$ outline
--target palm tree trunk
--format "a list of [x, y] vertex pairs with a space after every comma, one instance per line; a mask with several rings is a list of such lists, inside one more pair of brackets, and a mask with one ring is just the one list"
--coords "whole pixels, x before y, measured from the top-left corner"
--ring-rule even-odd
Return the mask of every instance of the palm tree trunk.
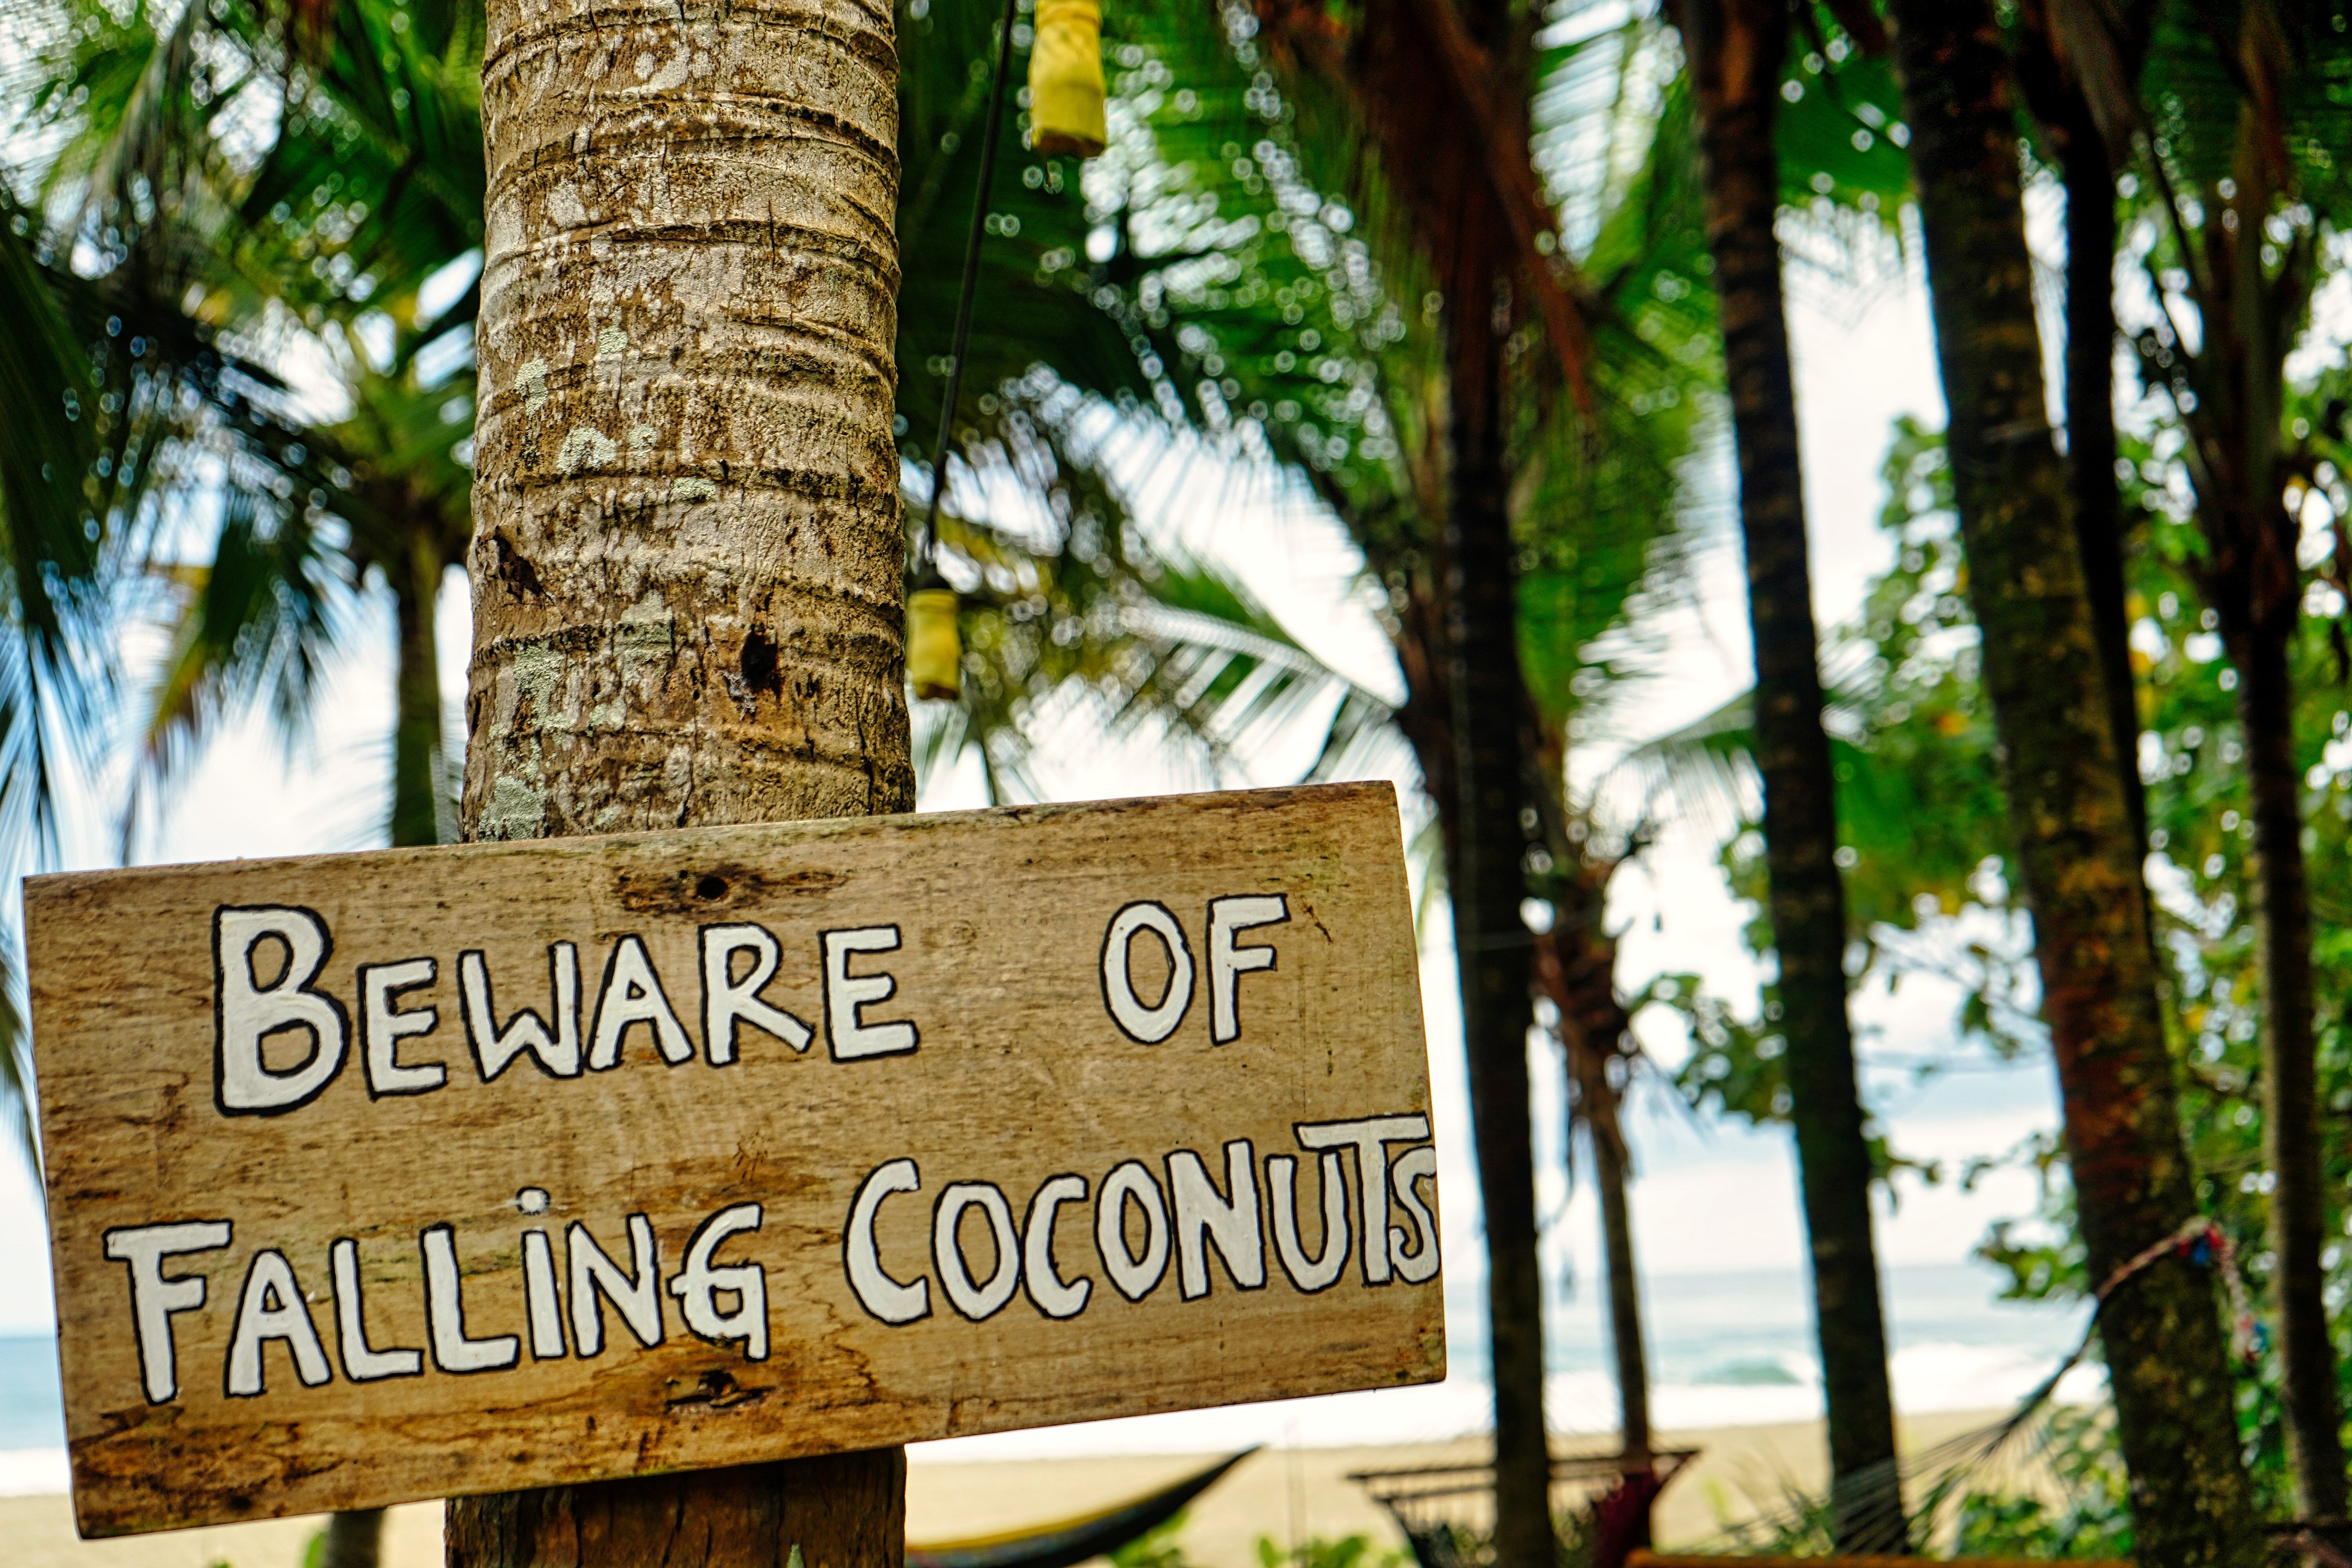
[[2122, 509], [2116, 468], [2118, 454], [2114, 421], [2114, 352], [2113, 269], [2117, 238], [2114, 170], [2109, 153], [2080, 90], [2068, 89], [2063, 108], [2062, 163], [2065, 194], [2066, 265], [2064, 387], [2069, 492], [2124, 794], [2135, 844], [2146, 847], [2146, 798], [2137, 766], [2138, 714], [2130, 652]]
[[2213, 397], [2192, 413], [2192, 432], [2218, 458], [2203, 465], [2200, 513], [2209, 549], [2205, 585], [2236, 670], [2253, 832], [2252, 900], [2260, 969], [2265, 1155], [2275, 1183], [2269, 1205], [2287, 1445], [2300, 1514], [2340, 1521], [2347, 1510], [2337, 1366], [2325, 1302], [2329, 1186], [2325, 1174], [2315, 1037], [2311, 911], [2304, 853], [2292, 661], [2302, 613], [2302, 577], [2296, 558], [2300, 523], [2283, 505], [2280, 458], [2287, 349], [2308, 307], [2310, 267], [2292, 247], [2273, 271], [2263, 226], [2273, 205], [2266, 145], [2277, 133], [2277, 94], [2297, 67], [2275, 17], [2256, 7], [2239, 18], [2238, 49], [2246, 74], [2234, 184], [2218, 232], [2200, 236], [2206, 248], [2205, 340], [2199, 352]]
[[395, 721], [389, 842], [396, 847], [440, 843], [445, 782], [441, 699], [436, 636], [436, 605], [443, 558], [429, 536], [422, 533], [412, 542], [408, 561], [391, 563], [396, 631]]
[[1544, 1355], [1527, 1054], [1532, 1015], [1524, 901], [1526, 698], [1517, 655], [1514, 551], [1509, 526], [1503, 422], [1504, 346], [1493, 324], [1506, 235], [1483, 186], [1466, 184], [1447, 295], [1451, 487], [1446, 530], [1449, 667], [1456, 827], [1449, 841], [1450, 899], [1461, 985], [1474, 1129], [1489, 1262], [1488, 1303], [1495, 1416], [1496, 1561], [1499, 1568], [1552, 1568], [1556, 1552], [1549, 1499], [1550, 1465], [1543, 1405]]
[[1707, 188], [1707, 225], [1731, 394], [1757, 678], [1757, 762], [1763, 780], [1769, 896], [1793, 1125], [1811, 1249], [1833, 1483], [1834, 1531], [1843, 1551], [1903, 1552], [1907, 1539], [1895, 1462], [1895, 1435], [1870, 1202], [1874, 1172], [1856, 1083], [1843, 959], [1847, 936], [1830, 752], [1822, 722], [1817, 629], [1812, 613], [1799, 442], [1776, 224], [1780, 186], [1773, 123], [1788, 44], [1788, 9], [1774, 0], [1688, 0], [1677, 12], [1699, 95]]
[[1622, 1097], [1608, 1078], [1604, 1061], [1589, 1063], [1580, 1082], [1602, 1230], [1605, 1284], [1609, 1299], [1612, 1346], [1620, 1396], [1622, 1450], [1629, 1464], [1647, 1467], [1653, 1446], [1646, 1358], [1628, 1198], [1630, 1160], [1619, 1117]]
[[[2162, 1026], [2140, 872], [2081, 553], [2069, 521], [2068, 477], [2049, 434], [2001, 34], [1985, 0], [1894, 0], [1897, 67], [1905, 87], [1961, 525], [2022, 884], [2035, 922], [2037, 957], [2063, 1093], [2067, 1146], [2091, 1279], [2102, 1279], [2198, 1213]], [[2138, 1554], [2149, 1563], [2250, 1567], [2263, 1557], [2237, 1443], [2231, 1391], [2210, 1273], [2176, 1253], [2139, 1271], [2108, 1298], [2100, 1322], [2122, 1446], [2131, 1472]]]
[[[1570, 1145], [1577, 1124], [1584, 1126], [1591, 1144], [1594, 1184], [1601, 1218], [1604, 1279], [1621, 1412], [1621, 1447], [1629, 1472], [1648, 1468], [1654, 1444], [1639, 1278], [1634, 1258], [1628, 1189], [1632, 1161], [1622, 1126], [1622, 1090], [1610, 1070], [1621, 1055], [1631, 1021], [1615, 987], [1616, 941], [1604, 929], [1603, 919], [1613, 865], [1591, 858], [1566, 830], [1564, 802], [1556, 792], [1546, 804], [1556, 879], [1549, 886], [1555, 921], [1535, 945], [1537, 985], [1556, 1009], [1568, 1079]], [[1565, 735], [1559, 728], [1546, 724], [1538, 760], [1547, 783], [1565, 780]], [[1639, 1543], [1647, 1544], [1646, 1520]]]
[[[615, 0], [490, 0], [483, 95], [488, 184], [472, 577], [475, 624], [463, 823], [468, 839], [503, 839], [909, 810], [914, 794], [903, 679], [903, 561], [893, 419], [897, 68], [889, 5], [868, 0], [820, 9], [791, 0], [742, 0], [717, 8]], [[904, 1453], [888, 1450], [453, 1500], [447, 1558], [463, 1568], [534, 1564], [884, 1565], [903, 1561]]]
[[358, 1510], [341, 1510], [330, 1515], [317, 1560], [318, 1568], [379, 1568], [384, 1511], [383, 1508]]
[[[439, 843], [439, 811], [443, 785], [441, 710], [434, 606], [443, 560], [426, 531], [419, 533], [406, 560], [385, 563], [395, 609], [395, 714], [389, 841], [395, 847]], [[329, 1517], [317, 1568], [378, 1568], [384, 1510], [341, 1510]]]
[[2260, 959], [2265, 1155], [2277, 1184], [2270, 1197], [2270, 1237], [2277, 1264], [2273, 1278], [2280, 1323], [2281, 1396], [2299, 1510], [2305, 1518], [2340, 1520], [2346, 1515], [2347, 1484], [2336, 1365], [2325, 1305], [2327, 1184], [2324, 1170], [2315, 1038], [2311, 912], [2303, 846], [2290, 656], [2299, 596], [2291, 595], [2279, 613], [2231, 637], [2232, 662], [2242, 675], [2239, 693], [2254, 837], [2253, 906]]

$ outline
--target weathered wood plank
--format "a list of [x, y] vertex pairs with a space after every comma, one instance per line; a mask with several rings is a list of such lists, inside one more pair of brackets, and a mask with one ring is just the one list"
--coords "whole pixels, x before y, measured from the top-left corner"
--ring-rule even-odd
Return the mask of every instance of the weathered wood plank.
[[[1381, 784], [39, 877], [26, 886], [31, 992], [78, 1516], [85, 1534], [105, 1534], [865, 1448], [938, 1436], [1436, 1379], [1445, 1365], [1417, 969], [1394, 793]], [[1344, 1217], [1344, 1261], [1327, 1251], [1325, 1178]], [[1160, 928], [1180, 933], [1176, 991]]]

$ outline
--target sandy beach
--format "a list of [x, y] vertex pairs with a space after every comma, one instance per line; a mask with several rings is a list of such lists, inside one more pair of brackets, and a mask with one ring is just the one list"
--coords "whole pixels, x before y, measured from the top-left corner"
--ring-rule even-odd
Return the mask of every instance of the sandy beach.
[[[1266, 1449], [1254, 1455], [1190, 1508], [1180, 1540], [1199, 1568], [1256, 1568], [1255, 1543], [1363, 1533], [1386, 1545], [1402, 1546], [1399, 1530], [1350, 1474], [1449, 1463], [1478, 1457], [1476, 1444], [1457, 1443], [1408, 1447]], [[916, 1542], [976, 1535], [1052, 1521], [1124, 1500], [1200, 1468], [1205, 1456], [1135, 1456], [947, 1463], [924, 1461], [919, 1455], [910, 1468], [908, 1530]], [[90, 1542], [77, 1540], [68, 1498], [0, 1498], [0, 1554], [17, 1568], [294, 1568], [318, 1521], [299, 1519]], [[1701, 1456], [1668, 1488], [1657, 1514], [1660, 1544], [1694, 1542], [1780, 1496], [1785, 1487], [1818, 1487], [1825, 1470], [1820, 1424], [1810, 1422], [1665, 1435], [1661, 1447], [1696, 1447]], [[421, 1502], [391, 1510], [384, 1568], [434, 1568], [441, 1560], [441, 1504]], [[1994, 1413], [1936, 1413], [1903, 1422], [1906, 1448], [1916, 1450], [1992, 1421]], [[1564, 1450], [1592, 1451], [1598, 1444], [1588, 1438], [1562, 1441]]]

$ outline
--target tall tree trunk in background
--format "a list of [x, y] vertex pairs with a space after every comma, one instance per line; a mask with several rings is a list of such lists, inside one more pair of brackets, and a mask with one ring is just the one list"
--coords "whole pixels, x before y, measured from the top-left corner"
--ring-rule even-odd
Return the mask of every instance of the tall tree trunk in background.
[[2279, 116], [2302, 56], [2273, 6], [2250, 5], [2237, 10], [2230, 60], [2242, 85], [2233, 179], [2215, 191], [2221, 221], [2175, 239], [2204, 253], [2192, 276], [2203, 331], [2192, 359], [2199, 395], [2183, 419], [2206, 459], [2192, 470], [2208, 554], [2202, 582], [2236, 672], [2253, 835], [2252, 900], [2260, 973], [2265, 1158], [2277, 1181], [2268, 1204], [2282, 1369], [2280, 1388], [2299, 1513], [2340, 1521], [2347, 1510], [2337, 1363], [2328, 1328], [2323, 1253], [2329, 1238], [2315, 1022], [2311, 910], [2304, 845], [2292, 664], [2302, 616], [2301, 522], [2284, 505], [2281, 460], [2287, 356], [2307, 315], [2313, 270], [2310, 229], [2274, 247], [2266, 228], [2277, 210], [2295, 198], [2283, 150], [2292, 129]]
[[[893, 419], [897, 70], [890, 8], [877, 1], [743, 0], [713, 9], [626, 0], [489, 0], [483, 102], [489, 186], [481, 332], [465, 834], [477, 841], [909, 810], [914, 795], [903, 673], [903, 561]], [[893, 1568], [903, 1561], [904, 1451], [887, 1450], [452, 1500], [448, 1561], [463, 1568], [541, 1564]]]
[[[2055, 14], [2071, 0], [2023, 0], [2021, 46], [2013, 68], [2024, 97], [2056, 148], [2065, 195], [2064, 416], [2070, 504], [2116, 745], [2117, 761], [2136, 841], [2146, 850], [2147, 801], [2137, 765], [2139, 722], [2129, 640], [2128, 587], [2114, 410], [2116, 332], [2114, 274], [2118, 237], [2115, 157], [2083, 81], [2084, 63], [2067, 56], [2070, 44], [2079, 49], [2081, 20]], [[2149, 0], [2126, 0], [2109, 9], [2112, 68], [2118, 76], [2135, 75], [2145, 51]]]
[[1843, 962], [1847, 935], [1830, 752], [1823, 728], [1794, 395], [1776, 225], [1780, 187], [1773, 129], [1788, 47], [1789, 9], [1779, 0], [1683, 0], [1675, 9], [1701, 108], [1708, 232], [1731, 395], [1756, 668], [1757, 760], [1763, 783], [1769, 913], [1780, 973], [1780, 1023], [1810, 1244], [1832, 1474], [1835, 1536], [1843, 1551], [1903, 1552], [1908, 1540], [1895, 1460], [1895, 1433], [1870, 1198], [1874, 1170], [1857, 1089]]
[[[395, 716], [388, 842], [395, 847], [440, 843], [443, 780], [442, 712], [435, 629], [435, 601], [444, 567], [436, 519], [431, 519], [412, 537], [406, 557], [383, 563], [395, 605]], [[320, 1548], [318, 1568], [379, 1568], [385, 1510], [341, 1510], [330, 1516]]]
[[2130, 651], [2122, 504], [2116, 468], [2118, 454], [2114, 418], [2116, 329], [2113, 277], [2117, 237], [2114, 167], [2081, 91], [2068, 89], [2062, 107], [2062, 164], [2065, 195], [2066, 266], [2064, 381], [2068, 488], [2118, 766], [2134, 842], [2145, 853], [2147, 829], [2146, 798], [2137, 764], [2139, 721]]
[[[1444, 829], [1488, 1267], [1488, 1314], [1495, 1416], [1496, 1563], [1498, 1568], [1555, 1568], [1557, 1546], [1549, 1503], [1550, 1459], [1544, 1408], [1544, 1341], [1527, 1055], [1533, 1020], [1525, 921], [1528, 734], [1517, 644], [1516, 562], [1508, 505], [1507, 338], [1516, 240], [1477, 135], [1426, 133], [1433, 115], [1450, 110], [1437, 26], [1424, 0], [1367, 0], [1341, 79], [1362, 99], [1380, 140], [1384, 172], [1408, 201], [1442, 295], [1446, 377], [1443, 551], [1430, 643], [1417, 689], [1444, 706], [1403, 720], [1422, 755]], [[1504, 0], [1444, 0], [1460, 7], [1459, 26], [1491, 62], [1512, 60], [1511, 8]]]
[[[2002, 772], [2062, 1089], [2068, 1153], [2091, 1279], [2100, 1279], [2198, 1214], [2160, 1015], [2140, 871], [2080, 551], [2070, 522], [2068, 475], [2049, 432], [2020, 186], [2020, 163], [2000, 33], [1986, 0], [1893, 0], [1897, 66], [1905, 87], [1964, 545], [2001, 752]], [[2251, 1568], [2263, 1557], [2237, 1442], [2231, 1385], [2210, 1273], [2176, 1252], [2141, 1270], [2105, 1301], [2100, 1328], [2132, 1490], [2139, 1560], [2173, 1568]]]
[[1593, 1163], [1595, 1186], [1601, 1220], [1604, 1266], [1613, 1363], [1620, 1396], [1622, 1448], [1629, 1463], [1646, 1464], [1653, 1452], [1646, 1355], [1631, 1224], [1628, 1187], [1632, 1163], [1619, 1116], [1622, 1098], [1607, 1072], [1607, 1058], [1586, 1054], [1587, 1075], [1580, 1083]]
[[390, 838], [394, 847], [440, 843], [446, 784], [442, 709], [436, 636], [436, 598], [444, 565], [443, 555], [431, 536], [422, 533], [408, 542], [407, 560], [391, 563], [396, 626], [396, 702]]
[[2294, 697], [2290, 661], [2301, 606], [2298, 574], [2294, 570], [2294, 522], [2273, 505], [2284, 591], [2221, 615], [2225, 643], [2241, 679], [2238, 694], [2254, 834], [2252, 874], [2255, 926], [2260, 956], [2265, 1162], [2278, 1180], [2270, 1196], [2270, 1237], [2276, 1258], [2273, 1283], [2281, 1328], [2282, 1398], [2299, 1512], [2305, 1518], [2342, 1520], [2346, 1514], [2347, 1483], [2336, 1364], [2325, 1300], [2328, 1186], [2325, 1173], [2314, 1016], [2311, 916], [2299, 798], [2303, 781], [2295, 758]]
[[317, 1561], [320, 1568], [380, 1568], [383, 1529], [386, 1510], [377, 1509], [338, 1511], [329, 1516]]
[[1461, 986], [1475, 1143], [1489, 1263], [1489, 1310], [1496, 1428], [1496, 1559], [1498, 1568], [1551, 1568], [1557, 1552], [1549, 1499], [1550, 1465], [1543, 1403], [1544, 1342], [1526, 1048], [1533, 1021], [1524, 903], [1526, 698], [1518, 660], [1515, 571], [1505, 453], [1503, 339], [1494, 324], [1507, 237], [1481, 181], [1462, 185], [1463, 214], [1445, 289], [1451, 474], [1445, 535], [1449, 696], [1454, 752], [1455, 829], [1449, 837], [1449, 894]]
[[[1563, 1050], [1570, 1110], [1567, 1146], [1572, 1163], [1575, 1126], [1585, 1127], [1592, 1157], [1592, 1177], [1601, 1220], [1603, 1277], [1621, 1416], [1621, 1446], [1628, 1473], [1649, 1468], [1654, 1443], [1641, 1297], [1630, 1215], [1631, 1152], [1621, 1124], [1622, 1071], [1630, 1061], [1630, 1017], [1615, 986], [1616, 942], [1604, 926], [1609, 888], [1618, 863], [1588, 854], [1589, 837], [1572, 832], [1565, 792], [1567, 747], [1564, 725], [1542, 721], [1537, 761], [1544, 789], [1538, 804], [1553, 868], [1543, 888], [1553, 906], [1553, 924], [1536, 940], [1534, 973], [1538, 990], [1550, 1001], [1557, 1015], [1556, 1033]], [[1636, 1544], [1649, 1544], [1646, 1527]]]

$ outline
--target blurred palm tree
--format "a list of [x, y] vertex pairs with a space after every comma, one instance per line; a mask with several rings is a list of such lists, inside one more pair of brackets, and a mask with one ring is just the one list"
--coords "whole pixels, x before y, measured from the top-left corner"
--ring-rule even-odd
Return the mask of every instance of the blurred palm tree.
[[[1764, 894], [1772, 929], [1794, 1138], [1810, 1252], [1839, 1547], [1849, 1552], [1908, 1550], [1901, 1498], [1887, 1495], [1896, 1442], [1871, 1203], [1871, 1157], [1856, 1073], [1844, 961], [1846, 932], [1835, 784], [1822, 712], [1819, 633], [1814, 617], [1794, 380], [1778, 224], [1786, 195], [1777, 130], [1781, 110], [1804, 102], [1805, 84], [1790, 77], [1791, 45], [1809, 31], [1823, 59], [1846, 54], [1856, 37], [1824, 37], [1815, 7], [1774, 0], [1692, 0], [1669, 6], [1690, 62], [1707, 195], [1707, 225], [1735, 427], [1748, 618], [1756, 668], [1753, 716], [1769, 877]], [[1875, 13], [1869, 5], [1829, 5], [1860, 39], [1883, 43]], [[1815, 97], [1849, 85], [1831, 77]]]
[[2259, 873], [2254, 888], [2268, 1155], [2277, 1181], [2272, 1213], [2287, 1426], [2299, 1510], [2310, 1517], [2341, 1517], [2347, 1502], [2337, 1359], [2328, 1323], [2324, 1254], [2330, 1243], [2311, 905], [2294, 670], [2309, 592], [2335, 590], [2331, 641], [2344, 665], [2343, 608], [2352, 570], [2340, 518], [2332, 555], [2305, 566], [2306, 500], [2345, 422], [2340, 407], [2317, 424], [2297, 416], [2290, 365], [2327, 262], [2327, 234], [2352, 216], [2352, 190], [2332, 149], [2345, 142], [2352, 62], [2343, 6], [2282, 0], [2240, 5], [2190, 3], [2107, 10], [2063, 0], [2049, 7], [2060, 65], [2081, 87], [2085, 121], [2079, 136], [2099, 157], [2128, 162], [2147, 178], [2147, 232], [2130, 243], [2153, 309], [2134, 337], [2147, 388], [2162, 393], [2189, 439], [2184, 449], [2203, 552], [2179, 564], [2214, 611], [2237, 684]]
[[[113, 389], [103, 390], [82, 343], [96, 302], [83, 295], [64, 302], [51, 297], [31, 217], [0, 187], [0, 357], [11, 369], [11, 416], [0, 422], [0, 863], [13, 875], [34, 869], [55, 850], [58, 750], [73, 755], [95, 729], [111, 674], [99, 653], [107, 622], [103, 584], [107, 522], [114, 514], [113, 497], [136, 480], [109, 458], [108, 440], [116, 424]], [[18, 1146], [37, 1172], [37, 1136], [31, 1111], [29, 1044], [13, 942], [0, 942], [0, 1106]]]
[[[1714, 381], [1701, 241], [1687, 167], [1688, 111], [1678, 93], [1654, 90], [1661, 56], [1655, 26], [1637, 21], [1557, 42], [1527, 65], [1528, 101], [1499, 115], [1490, 154], [1522, 170], [1508, 192], [1538, 257], [1535, 302], [1500, 310], [1500, 464], [1516, 478], [1502, 499], [1509, 546], [1501, 558], [1465, 559], [1455, 530], [1459, 364], [1420, 208], [1398, 200], [1380, 164], [1357, 155], [1373, 139], [1374, 85], [1357, 77], [1350, 35], [1288, 11], [1229, 7], [1214, 17], [1180, 12], [1114, 42], [1113, 123], [1132, 129], [1085, 178], [1096, 207], [1086, 247], [1019, 214], [1040, 277], [1064, 276], [1128, 325], [1149, 386], [1106, 385], [1231, 459], [1282, 460], [1343, 525], [1364, 559], [1359, 586], [1398, 659], [1395, 700], [1297, 666], [1298, 645], [1222, 600], [1228, 632], [1155, 658], [1139, 648], [1088, 674], [1122, 720], [1153, 717], [1212, 743], [1235, 736], [1277, 694], [1328, 717], [1316, 767], [1329, 771], [1381, 733], [1408, 748], [1436, 811], [1424, 850], [1463, 839], [1461, 579], [1507, 590], [1501, 613], [1479, 612], [1528, 696], [1469, 704], [1506, 742], [1503, 795], [1508, 921], [1527, 896], [1548, 896], [1561, 918], [1541, 942], [1542, 973], [1585, 1109], [1615, 1157], [1614, 1077], [1598, 1065], [1631, 1045], [1601, 912], [1613, 858], [1566, 804], [1564, 743], [1639, 657], [1638, 610], [1678, 577], [1685, 517], [1678, 465], [1696, 448]], [[966, 707], [931, 731], [942, 751], [973, 735], [1013, 745], [1076, 665], [1090, 626], [1166, 627], [1147, 615], [1096, 619], [1062, 585], [1117, 575], [1135, 555], [1131, 531], [1106, 530], [1108, 510], [1075, 487], [1043, 534], [1048, 556], [1011, 604], [984, 592], [965, 611], [972, 671]], [[974, 464], [1045, 468], [1018, 394], [963, 434]], [[1627, 1230], [1612, 1245], [1629, 1440], [1645, 1429]], [[1466, 983], [1528, 994], [1532, 936], [1521, 942], [1460, 942]], [[1523, 1079], [1516, 1118], [1499, 1104], [1478, 1141], [1507, 1193], [1528, 1161]], [[1541, 1451], [1540, 1372], [1498, 1365], [1498, 1385], [1521, 1405], [1513, 1440]], [[1578, 180], [1534, 199], [1528, 121], [1538, 137], [1573, 145]], [[1496, 1333], [1525, 1354], [1540, 1343], [1532, 1293], [1498, 1306]], [[1147, 559], [1135, 602], [1208, 585]], [[1076, 172], [1036, 159], [1022, 171], [1026, 191], [1061, 187]], [[1596, 1174], [1622, 1200], [1622, 1157], [1599, 1162]], [[1049, 403], [1070, 388], [1051, 376], [1024, 385]], [[961, 567], [965, 582], [993, 584], [976, 559]], [[1573, 240], [1564, 247], [1554, 201], [1566, 205]], [[1533, 1214], [1518, 1241], [1532, 1268]]]
[[389, 838], [395, 844], [434, 843], [449, 819], [432, 619], [438, 585], [467, 536], [471, 289], [437, 300], [479, 239], [478, 9], [430, 5], [336, 5], [274, 16], [264, 8], [189, 5], [169, 17], [144, 4], [122, 16], [94, 4], [42, 54], [35, 114], [57, 145], [41, 181], [59, 236], [114, 235], [120, 259], [102, 273], [149, 345], [144, 374], [162, 387], [147, 437], [182, 454], [163, 516], [202, 495], [220, 507], [207, 563], [188, 562], [189, 529], [154, 528], [148, 560], [166, 595], [172, 642], [143, 725], [147, 782], [161, 785], [216, 721], [263, 700], [289, 737], [309, 723], [318, 676], [361, 593], [380, 583], [397, 626]]

